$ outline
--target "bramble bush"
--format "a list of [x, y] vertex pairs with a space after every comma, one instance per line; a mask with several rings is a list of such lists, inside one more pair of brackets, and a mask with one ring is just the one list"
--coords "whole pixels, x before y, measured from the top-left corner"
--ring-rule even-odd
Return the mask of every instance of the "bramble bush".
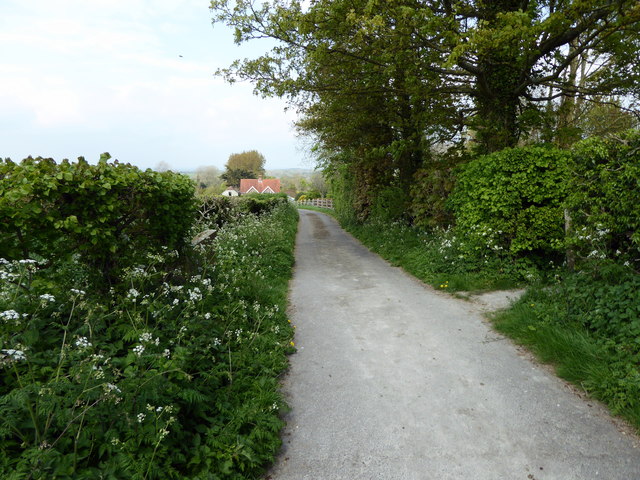
[[[282, 423], [278, 413], [286, 406], [278, 390], [278, 377], [287, 366], [286, 354], [293, 351], [292, 330], [285, 313], [297, 219], [295, 208], [277, 200], [259, 216], [241, 212], [242, 206], [236, 204], [234, 220], [223, 224], [214, 214], [200, 220], [198, 230], [217, 229], [214, 241], [201, 244], [181, 254], [167, 246], [133, 252], [110, 291], [93, 290], [88, 280], [98, 267], [73, 254], [53, 263], [46, 257], [0, 259], [0, 476], [4, 479], [233, 479], [257, 477], [279, 448]], [[187, 253], [191, 256], [187, 269], [181, 255]], [[192, 231], [177, 242], [187, 244]], [[145, 229], [130, 231], [143, 236]]]

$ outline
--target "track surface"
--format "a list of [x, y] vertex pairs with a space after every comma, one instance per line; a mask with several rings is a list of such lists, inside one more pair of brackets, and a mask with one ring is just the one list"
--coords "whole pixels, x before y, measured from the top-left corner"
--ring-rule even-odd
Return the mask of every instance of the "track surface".
[[296, 257], [297, 264], [291, 289], [292, 321], [297, 327], [296, 342], [298, 352], [291, 357], [291, 368], [282, 386], [293, 410], [288, 414], [281, 456], [265, 478], [276, 480], [387, 480], [445, 480], [449, 479], [504, 480], [640, 480], [640, 454], [636, 438], [619, 430], [602, 407], [581, 397], [488, 326], [475, 305], [438, 293], [380, 259], [344, 232], [332, 218], [316, 212], [301, 210]]

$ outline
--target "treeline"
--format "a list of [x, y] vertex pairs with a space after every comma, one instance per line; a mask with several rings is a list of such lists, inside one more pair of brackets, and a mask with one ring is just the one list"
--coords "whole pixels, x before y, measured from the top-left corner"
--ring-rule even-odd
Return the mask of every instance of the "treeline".
[[[259, 10], [249, 1], [230, 2], [222, 0], [211, 2], [215, 20], [235, 27], [237, 43], [268, 37], [278, 41], [277, 46], [260, 58], [239, 61], [219, 73], [230, 80], [240, 79], [253, 81], [257, 93], [286, 97], [301, 114], [298, 130], [316, 140], [314, 149], [330, 181], [348, 183], [352, 196], [347, 206], [360, 221], [386, 206], [391, 197], [401, 197], [397, 210], [407, 212], [407, 220], [414, 221], [411, 211], [425, 211], [448, 196], [454, 180], [452, 169], [476, 156], [541, 141], [564, 149], [586, 136], [622, 131], [635, 125], [635, 118], [630, 112], [638, 93], [640, 8], [634, 0], [615, 2], [588, 0], [530, 2], [518, 0], [496, 2], [470, 1], [391, 2], [368, 0], [297, 2], [264, 2]], [[434, 211], [431, 222], [444, 227], [451, 221], [442, 211]]]

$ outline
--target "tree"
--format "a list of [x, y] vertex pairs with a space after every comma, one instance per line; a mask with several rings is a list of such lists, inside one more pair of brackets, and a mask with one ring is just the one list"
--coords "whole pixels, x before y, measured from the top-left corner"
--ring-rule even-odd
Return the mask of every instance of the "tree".
[[266, 160], [262, 154], [255, 150], [231, 154], [225, 166], [225, 171], [220, 177], [230, 186], [239, 188], [241, 178], [256, 178], [265, 174], [264, 168]]
[[238, 153], [231, 154], [225, 166], [226, 171], [241, 170], [249, 172], [254, 176], [249, 178], [256, 177], [265, 173], [264, 167], [266, 162], [265, 158], [262, 154], [255, 150]]
[[[238, 44], [256, 38], [270, 37], [282, 42], [269, 53], [257, 59], [236, 62], [222, 73], [230, 80], [245, 79], [253, 81], [259, 94], [286, 97], [306, 107], [316, 104], [322, 94], [332, 92], [346, 99], [358, 91], [365, 95], [379, 93], [394, 104], [399, 117], [394, 126], [394, 135], [403, 130], [403, 140], [422, 134], [431, 126], [448, 126], [461, 122], [474, 130], [479, 151], [489, 152], [513, 145], [538, 123], [548, 100], [567, 97], [596, 99], [602, 95], [638, 93], [639, 64], [637, 60], [640, 5], [636, 0], [553, 0], [537, 1], [521, 0], [429, 1], [401, 0], [394, 2], [378, 0], [317, 0], [304, 10], [299, 0], [263, 2], [258, 10], [250, 0], [233, 1], [215, 0], [211, 4], [217, 20], [235, 26]], [[579, 56], [588, 57], [592, 67], [579, 82], [572, 81], [570, 72]], [[344, 67], [344, 75], [335, 76], [339, 66]], [[413, 119], [423, 119], [417, 131]], [[414, 152], [405, 151], [406, 162]], [[441, 112], [444, 105], [446, 115], [429, 115]], [[371, 81], [373, 73], [382, 81]]]
[[220, 170], [214, 166], [203, 166], [196, 169], [195, 180], [196, 186], [199, 191], [204, 193], [217, 194], [221, 193], [224, 189], [225, 183], [221, 176]]
[[226, 182], [230, 187], [240, 188], [240, 180], [244, 178], [254, 178], [255, 174], [251, 171], [242, 169], [228, 169], [219, 177]]
[[408, 192], [419, 171], [424, 179], [440, 178], [427, 172], [444, 167], [438, 159], [443, 151], [472, 145], [475, 153], [490, 153], [515, 145], [533, 135], [566, 146], [580, 137], [572, 130], [584, 105], [601, 103], [602, 98], [640, 95], [640, 34], [640, 3], [635, 0], [470, 0], [455, 2], [448, 0], [316, 0], [309, 3], [296, 0], [261, 1], [259, 8], [252, 0], [212, 0], [213, 20], [233, 26], [237, 44], [260, 38], [272, 38], [278, 42], [272, 50], [258, 58], [237, 61], [218, 73], [230, 81], [249, 80], [259, 95], [284, 97], [300, 112], [298, 130], [316, 140], [315, 150], [327, 175], [341, 175], [349, 181], [332, 181], [332, 185], [341, 185], [359, 218], [366, 217], [380, 199], [389, 198], [391, 192]]

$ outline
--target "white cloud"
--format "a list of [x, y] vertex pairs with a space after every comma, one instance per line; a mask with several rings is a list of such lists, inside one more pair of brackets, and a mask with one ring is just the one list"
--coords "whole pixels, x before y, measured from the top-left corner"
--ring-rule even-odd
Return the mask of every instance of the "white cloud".
[[[276, 100], [261, 100], [253, 96], [248, 85], [227, 85], [212, 75], [216, 68], [227, 64], [235, 56], [230, 33], [211, 29], [207, 3], [199, 0], [99, 0], [11, 1], [0, 7], [0, 44], [11, 46], [0, 52], [3, 74], [0, 78], [0, 123], [11, 126], [0, 133], [1, 156], [23, 157], [33, 153], [33, 145], [47, 149], [43, 154], [59, 157], [106, 150], [120, 150], [121, 156], [128, 157], [147, 150], [152, 160], [138, 160], [151, 167], [160, 160], [176, 165], [168, 156], [179, 155], [179, 147], [191, 152], [183, 158], [183, 168], [192, 168], [200, 161], [214, 157], [220, 166], [237, 145], [272, 151], [282, 164], [296, 165], [295, 141], [290, 125], [295, 116], [283, 113], [283, 103]], [[77, 143], [70, 147], [70, 139]]]

